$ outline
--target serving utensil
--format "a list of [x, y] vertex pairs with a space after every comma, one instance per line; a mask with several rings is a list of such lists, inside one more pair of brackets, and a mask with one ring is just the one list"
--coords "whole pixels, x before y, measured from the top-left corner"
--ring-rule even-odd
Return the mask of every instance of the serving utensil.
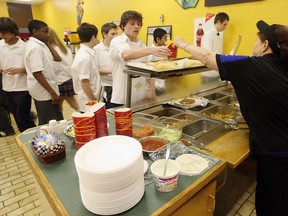
[[170, 145], [171, 144], [167, 144], [166, 151], [165, 159], [164, 174], [163, 174], [165, 177], [166, 173], [167, 165], [170, 154], [170, 148], [171, 150]]
[[209, 151], [207, 152], [212, 152], [212, 150], [206, 148], [204, 144], [202, 143], [200, 143], [200, 145], [192, 143], [192, 142], [186, 139], [183, 138], [180, 140], [184, 145], [189, 146], [194, 146], [202, 150]]

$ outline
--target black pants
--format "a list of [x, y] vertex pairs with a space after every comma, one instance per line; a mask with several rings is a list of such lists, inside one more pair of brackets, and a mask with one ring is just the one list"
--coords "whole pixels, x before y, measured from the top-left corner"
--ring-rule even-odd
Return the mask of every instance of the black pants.
[[7, 134], [14, 133], [14, 130], [11, 124], [11, 122], [10, 120], [8, 106], [4, 92], [2, 89], [2, 76], [0, 73], [0, 131], [2, 131], [6, 133]]
[[18, 128], [20, 132], [22, 132], [29, 128], [34, 127], [35, 127], [35, 123], [33, 121], [30, 116], [31, 104], [31, 97], [28, 91], [10, 92], [6, 92], [4, 91], [6, 96], [9, 107], [10, 112], [12, 112]]
[[104, 90], [106, 93], [106, 99], [104, 96], [104, 100], [106, 109], [112, 108], [111, 102], [112, 92], [112, 86], [104, 86]]
[[288, 206], [288, 184], [287, 186], [288, 180], [288, 158], [259, 158], [257, 166], [257, 175], [256, 198], [256, 210], [257, 216], [284, 216], [288, 215], [287, 204]]
[[38, 101], [34, 99], [35, 106], [37, 111], [38, 119], [39, 120], [38, 125], [41, 125], [49, 123], [49, 121], [54, 119], [58, 121], [61, 120], [63, 120], [63, 115], [61, 111], [60, 106], [59, 104], [52, 104], [52, 100], [44, 101]]

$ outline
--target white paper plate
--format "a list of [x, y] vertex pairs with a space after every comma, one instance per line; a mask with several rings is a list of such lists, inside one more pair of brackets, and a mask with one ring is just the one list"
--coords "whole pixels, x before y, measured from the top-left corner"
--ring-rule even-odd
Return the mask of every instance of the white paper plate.
[[183, 154], [176, 158], [176, 160], [180, 166], [180, 174], [192, 176], [193, 175], [197, 175], [199, 174], [206, 169], [209, 165], [209, 164], [208, 160], [198, 155], [194, 154]]
[[144, 175], [146, 173], [149, 167], [148, 162], [145, 160], [143, 160], [144, 171]]

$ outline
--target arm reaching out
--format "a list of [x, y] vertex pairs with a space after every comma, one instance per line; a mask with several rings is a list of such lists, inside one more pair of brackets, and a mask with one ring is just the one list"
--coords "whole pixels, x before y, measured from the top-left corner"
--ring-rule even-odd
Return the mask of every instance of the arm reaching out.
[[218, 68], [216, 60], [216, 54], [204, 48], [200, 47], [196, 47], [185, 42], [185, 40], [181, 37], [177, 37], [174, 41], [174, 45], [188, 53], [192, 55], [194, 59], [201, 61], [204, 65], [213, 70], [217, 70], [218, 72]]

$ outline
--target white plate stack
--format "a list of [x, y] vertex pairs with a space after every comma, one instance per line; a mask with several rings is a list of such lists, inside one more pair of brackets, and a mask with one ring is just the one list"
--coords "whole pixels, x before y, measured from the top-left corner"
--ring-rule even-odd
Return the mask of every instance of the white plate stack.
[[80, 191], [83, 204], [88, 210], [96, 214], [105, 215], [111, 215], [123, 212], [131, 208], [139, 202], [143, 196], [145, 187], [143, 173], [143, 157], [141, 144], [135, 139], [127, 136], [114, 135], [99, 138], [91, 141], [79, 149], [76, 154], [74, 160], [79, 180]]

